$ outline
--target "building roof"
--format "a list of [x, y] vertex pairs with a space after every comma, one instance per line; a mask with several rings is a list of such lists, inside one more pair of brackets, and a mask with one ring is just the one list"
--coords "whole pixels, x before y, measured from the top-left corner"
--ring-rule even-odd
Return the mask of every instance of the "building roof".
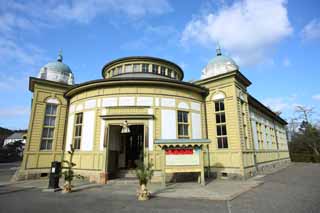
[[260, 102], [255, 98], [249, 94], [248, 95], [248, 101], [249, 105], [255, 108], [256, 108], [261, 111], [273, 118], [280, 123], [284, 125], [286, 125], [288, 124], [287, 121], [282, 118], [270, 109]]
[[208, 89], [202, 86], [194, 84], [189, 82], [185, 82], [172, 79], [149, 78], [148, 78], [113, 78], [109, 79], [106, 79], [96, 80], [85, 82], [81, 84], [76, 85], [72, 87], [65, 93], [65, 97], [71, 97], [76, 94], [83, 91], [90, 89], [97, 88], [109, 85], [118, 85], [122, 84], [129, 85], [134, 85], [138, 84], [145, 85], [165, 85], [175, 87], [183, 88], [195, 91], [200, 93], [201, 94], [206, 94], [208, 93]]
[[12, 134], [8, 137], [5, 139], [19, 139], [23, 140], [25, 138], [23, 138], [26, 133], [27, 132], [16, 132]]

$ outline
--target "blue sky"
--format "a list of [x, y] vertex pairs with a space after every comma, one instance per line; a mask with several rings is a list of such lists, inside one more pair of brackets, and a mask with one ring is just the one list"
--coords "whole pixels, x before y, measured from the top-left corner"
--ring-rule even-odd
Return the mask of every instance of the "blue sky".
[[48, 62], [55, 60], [59, 49], [63, 50], [64, 62], [70, 66], [75, 76], [76, 83], [101, 78], [101, 69], [104, 64], [119, 57], [138, 55], [146, 55], [165, 58], [179, 64], [185, 71], [185, 81], [199, 79], [203, 68], [215, 54], [216, 43], [219, 42], [224, 54], [232, 57], [239, 64], [241, 72], [254, 83], [247, 89], [251, 94], [273, 109], [283, 111], [282, 116], [287, 119], [295, 116], [294, 109], [297, 104], [316, 108], [317, 114], [313, 117], [318, 120], [320, 109], [319, 65], [320, 53], [320, 2], [316, 0], [301, 1], [297, 0], [265, 0], [221, 1], [145, 0], [100, 0], [84, 1], [80, 0], [14, 1], [0, 0], [0, 126], [11, 128], [27, 128], [30, 110], [32, 93], [28, 91], [28, 76], [37, 76], [39, 69]]

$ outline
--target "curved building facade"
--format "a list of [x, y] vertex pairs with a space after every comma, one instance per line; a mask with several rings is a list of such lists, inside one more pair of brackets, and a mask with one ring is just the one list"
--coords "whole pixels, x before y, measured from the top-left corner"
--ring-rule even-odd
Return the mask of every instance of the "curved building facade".
[[34, 93], [27, 142], [23, 161], [19, 174], [19, 179], [34, 178], [48, 174], [52, 161], [61, 161], [67, 157], [71, 145], [75, 148], [74, 160], [76, 164], [75, 171], [96, 182], [105, 183], [110, 179], [124, 176], [137, 166], [138, 162], [151, 163], [155, 172], [154, 181], [162, 181], [176, 173], [198, 173], [202, 184], [205, 180], [205, 174], [215, 173], [219, 176], [246, 178], [254, 175], [258, 172], [284, 165], [290, 161], [288, 151], [285, 128], [286, 122], [250, 95], [246, 88], [252, 83], [238, 71], [238, 67], [235, 62], [222, 58], [219, 50], [217, 57], [206, 66], [200, 80], [191, 83], [183, 81], [184, 74], [182, 69], [174, 63], [160, 58], [144, 56], [121, 58], [107, 63], [102, 69], [102, 79], [90, 81], [74, 85], [52, 79], [30, 77], [30, 91]]

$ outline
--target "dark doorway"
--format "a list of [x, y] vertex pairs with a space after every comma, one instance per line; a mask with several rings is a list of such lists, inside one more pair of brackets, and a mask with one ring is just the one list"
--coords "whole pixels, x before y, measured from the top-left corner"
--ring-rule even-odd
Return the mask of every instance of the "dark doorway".
[[140, 161], [138, 160], [143, 161], [143, 140], [144, 130], [143, 125], [132, 125], [128, 128], [130, 128], [130, 133], [126, 134], [124, 142], [125, 142], [125, 165], [126, 169], [133, 169], [137, 167], [137, 162]]

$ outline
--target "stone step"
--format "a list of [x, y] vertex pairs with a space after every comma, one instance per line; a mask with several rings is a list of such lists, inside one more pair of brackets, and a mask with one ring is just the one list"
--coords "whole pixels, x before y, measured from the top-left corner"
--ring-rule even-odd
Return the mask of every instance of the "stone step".
[[139, 180], [136, 178], [118, 178], [114, 179], [108, 180], [107, 184], [123, 185], [128, 184], [139, 184]]
[[134, 170], [120, 170], [119, 175], [120, 178], [136, 178], [136, 171]]

